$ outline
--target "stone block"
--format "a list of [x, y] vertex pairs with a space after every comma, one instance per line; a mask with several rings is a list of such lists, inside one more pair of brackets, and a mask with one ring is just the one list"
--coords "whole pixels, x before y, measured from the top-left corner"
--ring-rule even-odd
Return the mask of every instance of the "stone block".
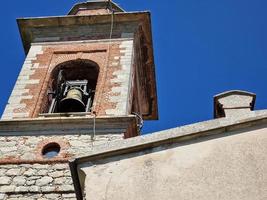
[[27, 113], [13, 113], [13, 117], [21, 118], [24, 117], [24, 118], [29, 117], [29, 112], [25, 112]]
[[30, 180], [36, 180], [41, 178], [41, 176], [31, 176], [26, 179]]
[[20, 186], [15, 188], [15, 192], [28, 192], [29, 188], [24, 186]]
[[59, 191], [66, 192], [74, 191], [74, 186], [72, 185], [61, 185], [57, 187]]
[[66, 181], [67, 180], [63, 177], [59, 178], [55, 178], [54, 180], [54, 184], [59, 185], [64, 184]]
[[17, 80], [29, 80], [29, 75], [20, 75]]
[[9, 169], [6, 173], [7, 176], [19, 176], [21, 173], [21, 169], [20, 168], [17, 168], [13, 169]]
[[27, 170], [24, 174], [26, 176], [31, 176], [36, 175], [37, 171], [38, 170], [34, 169], [31, 168]]
[[38, 186], [42, 186], [47, 185], [53, 181], [53, 178], [51, 177], [46, 176], [41, 178], [37, 180], [36, 181], [36, 185]]
[[4, 176], [1, 176], [0, 179], [0, 186], [3, 185], [9, 185], [11, 182], [12, 178]]
[[[0, 175], [3, 176], [7, 170], [8, 169], [0, 168]], [[1, 166], [0, 165], [0, 167], [1, 167]]]
[[56, 199], [54, 200], [58, 199], [61, 199], [61, 195], [59, 194], [46, 194], [45, 197], [49, 199]]
[[38, 171], [37, 174], [38, 175], [42, 176], [46, 176], [48, 174], [48, 170], [44, 169], [42, 169]]
[[14, 176], [13, 183], [15, 185], [16, 185], [20, 186], [25, 184], [26, 182], [26, 178], [22, 176], [16, 176], [15, 178]]
[[27, 85], [30, 84], [39, 84], [40, 80], [38, 79], [31, 79], [29, 80], [21, 80], [20, 83], [23, 84]]
[[26, 180], [26, 185], [30, 186], [35, 184], [35, 180], [28, 180], [27, 182]]
[[42, 188], [41, 186], [41, 191], [44, 192], [52, 192], [56, 191], [56, 187], [54, 186], [43, 186]]
[[[44, 165], [38, 164], [34, 164], [33, 167], [35, 169], [47, 169], [51, 166], [46, 164]], [[33, 141], [40, 141], [40, 139], [36, 137], [30, 137], [29, 140], [31, 139], [31, 143], [34, 144], [36, 143]]]
[[6, 193], [15, 192], [15, 188], [17, 188], [13, 185], [10, 185], [6, 186], [0, 186], [0, 193]]
[[0, 200], [5, 200], [6, 198], [6, 194], [2, 193], [0, 193]]
[[40, 192], [40, 187], [36, 186], [33, 186], [29, 187], [29, 192]]
[[32, 45], [28, 53], [27, 58], [31, 58], [36, 56], [36, 55], [41, 53], [42, 51], [42, 46], [40, 45]]
[[48, 174], [50, 177], [55, 178], [61, 177], [64, 176], [64, 172], [62, 171], [54, 171], [56, 172], [48, 173]]
[[69, 193], [67, 194], [62, 194], [62, 197], [65, 198], [72, 198], [76, 197], [75, 193]]
[[9, 104], [19, 104], [20, 103], [22, 99], [21, 96], [11, 96], [8, 101]]
[[[70, 167], [66, 164], [55, 164], [57, 165], [53, 165], [53, 169], [60, 170], [64, 169], [68, 169]], [[71, 141], [71, 140], [70, 139], [70, 141]]]

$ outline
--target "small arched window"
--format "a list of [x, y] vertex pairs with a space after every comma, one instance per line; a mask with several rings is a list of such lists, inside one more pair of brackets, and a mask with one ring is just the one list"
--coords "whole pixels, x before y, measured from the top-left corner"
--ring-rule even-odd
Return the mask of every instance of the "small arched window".
[[61, 148], [59, 144], [54, 142], [53, 142], [51, 143], [50, 143], [44, 146], [42, 150], [42, 156], [47, 159], [50, 159], [55, 157], [58, 156], [59, 153]]
[[49, 89], [48, 96], [46, 112], [51, 113], [58, 113], [81, 112], [90, 112], [93, 102], [99, 71], [99, 68], [97, 64], [91, 61], [87, 60], [75, 60], [71, 61], [65, 62], [59, 65], [52, 71], [51, 76]]

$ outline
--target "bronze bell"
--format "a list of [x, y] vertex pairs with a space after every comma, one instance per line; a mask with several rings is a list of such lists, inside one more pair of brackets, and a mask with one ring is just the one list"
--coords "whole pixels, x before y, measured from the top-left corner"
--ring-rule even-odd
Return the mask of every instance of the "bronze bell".
[[71, 88], [67, 93], [66, 97], [60, 101], [59, 110], [61, 112], [85, 112], [85, 107], [86, 107], [82, 100], [83, 94], [83, 92], [79, 89], [75, 88]]

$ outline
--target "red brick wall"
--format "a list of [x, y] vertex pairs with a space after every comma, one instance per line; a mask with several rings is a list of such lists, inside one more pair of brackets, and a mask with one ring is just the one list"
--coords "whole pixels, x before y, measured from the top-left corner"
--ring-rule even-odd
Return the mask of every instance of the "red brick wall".
[[[48, 98], [47, 93], [51, 84], [51, 74], [58, 65], [67, 61], [80, 59], [81, 60], [90, 60], [96, 63], [99, 67], [99, 73], [96, 87], [96, 91], [93, 106], [93, 110], [98, 115], [124, 115], [129, 114], [129, 99], [125, 97], [126, 96], [131, 96], [128, 94], [130, 90], [126, 90], [130, 82], [131, 65], [131, 46], [132, 42], [130, 41], [128, 46], [126, 45], [130, 50], [128, 50], [122, 45], [124, 41], [113, 41], [109, 47], [108, 42], [73, 43], [62, 43], [42, 45], [41, 50], [34, 55], [29, 54], [26, 61], [32, 71], [28, 78], [31, 81], [23, 86], [28, 91], [20, 95], [21, 100], [16, 103], [23, 105], [22, 107], [15, 108], [9, 111], [15, 114], [10, 118], [23, 118], [28, 117], [32, 118], [37, 117], [42, 112], [47, 110], [48, 104]], [[23, 67], [21, 74], [27, 74], [28, 68]], [[25, 116], [21, 116], [17, 113], [25, 113]], [[120, 94], [125, 96], [120, 99]], [[12, 103], [8, 106], [12, 108]], [[30, 60], [31, 56], [35, 59]], [[25, 99], [24, 96], [30, 97]], [[120, 89], [123, 85], [124, 89]], [[128, 53], [127, 57], [124, 56]], [[124, 101], [125, 105], [121, 102]]]

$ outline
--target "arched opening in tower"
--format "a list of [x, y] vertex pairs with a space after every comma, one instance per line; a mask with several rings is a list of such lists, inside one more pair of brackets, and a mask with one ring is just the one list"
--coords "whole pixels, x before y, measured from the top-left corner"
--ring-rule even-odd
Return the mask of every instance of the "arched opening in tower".
[[83, 112], [90, 112], [93, 104], [99, 71], [99, 66], [95, 62], [88, 60], [84, 60], [80, 59], [78, 60], [73, 60], [62, 63], [55, 67], [51, 74], [48, 90], [47, 97], [47, 105], [43, 112], [47, 113], [60, 113]]

